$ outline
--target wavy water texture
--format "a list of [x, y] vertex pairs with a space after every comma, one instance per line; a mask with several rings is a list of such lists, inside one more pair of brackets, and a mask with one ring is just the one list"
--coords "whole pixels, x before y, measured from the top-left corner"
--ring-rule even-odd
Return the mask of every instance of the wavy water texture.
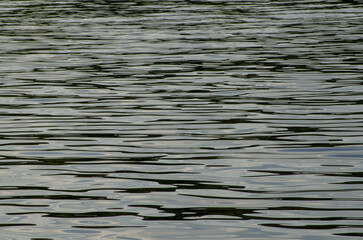
[[7, 0], [0, 3], [0, 239], [7, 239], [320, 239], [355, 239], [362, 236], [363, 111], [362, 60], [363, 7], [360, 1], [301, 1], [145, 0], [129, 1], [101, 0], [83, 1]]

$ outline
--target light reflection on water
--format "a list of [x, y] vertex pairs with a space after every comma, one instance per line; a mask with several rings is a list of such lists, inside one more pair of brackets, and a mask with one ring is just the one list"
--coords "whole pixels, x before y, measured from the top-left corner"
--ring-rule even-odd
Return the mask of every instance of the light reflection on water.
[[354, 239], [362, 234], [362, 118], [362, 44], [362, 5], [357, 1], [215, 1], [211, 0], [139, 1], [20, 1], [0, 2], [0, 108], [0, 235], [2, 239], [293, 239]]

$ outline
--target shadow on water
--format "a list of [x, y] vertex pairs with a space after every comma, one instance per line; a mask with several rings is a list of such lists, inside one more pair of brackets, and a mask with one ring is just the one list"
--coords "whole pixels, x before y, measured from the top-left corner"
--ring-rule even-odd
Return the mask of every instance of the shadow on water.
[[233, 1], [211, 0], [127, 1], [105, 0], [83, 1], [32, 1], [18, 0], [0, 2], [0, 139], [0, 217], [1, 239], [153, 239], [243, 239], [355, 239], [362, 236], [362, 119], [362, 90], [361, 37], [363, 16], [361, 1]]

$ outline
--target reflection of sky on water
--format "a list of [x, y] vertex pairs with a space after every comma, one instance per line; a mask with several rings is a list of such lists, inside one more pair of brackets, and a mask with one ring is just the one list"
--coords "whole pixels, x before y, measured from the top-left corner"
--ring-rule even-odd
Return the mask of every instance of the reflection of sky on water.
[[239, 1], [65, 1], [19, 1], [0, 2], [0, 39], [2, 43], [0, 66], [0, 205], [0, 238], [113, 239], [219, 239], [353, 239], [360, 231], [360, 186], [362, 150], [361, 123], [361, 98], [360, 31], [361, 7], [352, 1], [333, 2]]

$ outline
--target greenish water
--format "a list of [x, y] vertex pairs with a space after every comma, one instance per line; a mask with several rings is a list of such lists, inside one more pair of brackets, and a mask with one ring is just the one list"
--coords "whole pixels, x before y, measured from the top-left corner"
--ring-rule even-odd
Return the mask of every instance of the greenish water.
[[232, 1], [210, 0], [122, 1], [100, 0], [86, 1], [4, 0], [0, 5], [0, 239], [9, 239], [301, 239], [311, 240], [356, 239], [363, 236], [362, 224], [363, 114], [362, 57], [363, 9], [361, 1]]

